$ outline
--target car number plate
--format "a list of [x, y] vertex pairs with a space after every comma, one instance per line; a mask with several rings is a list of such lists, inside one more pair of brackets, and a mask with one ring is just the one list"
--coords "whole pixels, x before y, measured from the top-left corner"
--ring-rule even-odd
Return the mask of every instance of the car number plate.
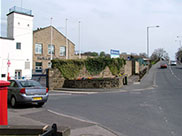
[[33, 100], [42, 100], [42, 97], [33, 97]]

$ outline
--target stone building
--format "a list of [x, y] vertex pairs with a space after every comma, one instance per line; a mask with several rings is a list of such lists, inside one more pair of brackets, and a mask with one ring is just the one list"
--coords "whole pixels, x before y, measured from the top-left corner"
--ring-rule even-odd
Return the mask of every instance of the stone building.
[[[33, 74], [38, 73], [44, 73], [46, 69], [51, 67], [51, 59], [57, 59], [55, 58], [62, 59], [74, 59], [75, 57], [74, 52], [75, 54], [75, 44], [68, 39], [54, 27], [52, 26], [48, 26], [48, 27], [36, 29], [33, 33]], [[52, 42], [52, 47], [51, 45]], [[51, 51], [52, 49], [52, 53]]]

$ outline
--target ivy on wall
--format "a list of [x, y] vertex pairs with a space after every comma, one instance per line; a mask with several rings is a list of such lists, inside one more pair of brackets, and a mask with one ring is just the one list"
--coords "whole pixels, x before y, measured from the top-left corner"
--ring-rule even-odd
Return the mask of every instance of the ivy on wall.
[[110, 70], [113, 75], [117, 75], [120, 74], [120, 71], [122, 67], [126, 64], [126, 61], [124, 59], [116, 58], [114, 59], [109, 60], [111, 61], [106, 61], [108, 62], [108, 66]]
[[52, 67], [54, 68], [58, 68], [62, 74], [63, 74], [64, 78], [69, 79], [74, 79], [78, 76], [80, 71], [84, 66], [85, 65], [87, 71], [92, 75], [96, 75], [103, 71], [106, 67], [107, 66], [108, 66], [110, 70], [113, 75], [119, 75], [120, 73], [121, 68], [126, 64], [126, 61], [124, 59], [118, 58], [99, 57], [98, 57], [96, 58], [88, 58], [85, 60], [57, 60], [59, 59], [52, 60]]
[[52, 60], [52, 67], [54, 68], [58, 68], [63, 75], [64, 78], [69, 79], [74, 79], [78, 76], [80, 71], [83, 67], [84, 66], [84, 62], [80, 60], [62, 60], [54, 59], [56, 60]]
[[105, 69], [106, 65], [105, 60], [104, 62], [104, 58], [98, 57], [100, 58], [89, 58], [85, 60], [85, 65], [88, 72], [92, 75], [97, 75], [98, 74]]

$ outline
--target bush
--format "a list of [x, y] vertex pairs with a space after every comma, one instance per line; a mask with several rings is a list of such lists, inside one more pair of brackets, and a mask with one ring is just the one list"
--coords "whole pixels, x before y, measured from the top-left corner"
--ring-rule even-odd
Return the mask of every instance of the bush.
[[104, 58], [99, 57], [97, 58], [89, 58], [85, 60], [85, 65], [88, 72], [92, 75], [97, 75], [98, 74], [105, 69], [106, 65], [105, 60], [104, 62]]
[[55, 59], [57, 60], [52, 60], [53, 68], [58, 68], [63, 75], [64, 78], [69, 79], [74, 79], [78, 76], [80, 71], [83, 67], [84, 66], [84, 62], [80, 60], [61, 60]]
[[114, 75], [118, 75], [119, 74], [121, 69], [123, 66], [124, 64], [125, 66], [126, 62], [124, 59], [116, 58], [115, 59], [111, 58], [113, 59], [108, 59], [107, 62], [108, 64], [107, 65], [112, 73]]
[[78, 76], [80, 71], [84, 66], [85, 64], [86, 70], [90, 73], [88, 74], [95, 75], [100, 74], [106, 67], [107, 66], [108, 66], [112, 74], [117, 76], [118, 75], [120, 74], [120, 71], [124, 64], [125, 66], [126, 62], [124, 59], [116, 58], [103, 57], [99, 57], [97, 58], [88, 58], [85, 60], [57, 60], [59, 59], [52, 60], [52, 67], [54, 68], [58, 68], [62, 74], [63, 74], [64, 78], [69, 79], [74, 79]]

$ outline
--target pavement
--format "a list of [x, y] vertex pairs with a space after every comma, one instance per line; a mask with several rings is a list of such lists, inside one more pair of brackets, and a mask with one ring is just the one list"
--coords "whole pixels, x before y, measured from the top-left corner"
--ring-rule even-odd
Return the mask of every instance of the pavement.
[[[104, 127], [97, 123], [69, 116], [62, 114], [56, 113], [50, 110], [48, 110], [45, 108], [27, 107], [29, 108], [19, 108], [15, 109], [9, 108], [8, 111], [8, 125], [17, 126], [39, 126], [43, 126], [50, 125], [50, 126], [54, 123], [56, 123], [58, 125], [58, 129], [60, 127], [68, 127], [68, 125], [71, 129], [71, 135], [69, 136], [117, 136], [117, 134], [116, 134], [107, 128]], [[61, 126], [58, 124], [63, 124], [63, 126]]]
[[[62, 124], [67, 127], [70, 127], [71, 131], [71, 136], [115, 136], [122, 135], [115, 132], [114, 132], [108, 128], [105, 127], [95, 122], [90, 121], [67, 115], [58, 113], [50, 110], [51, 109], [46, 109], [46, 104], [41, 108], [37, 108], [33, 106], [27, 107], [15, 108], [17, 109], [8, 108], [8, 125], [31, 125], [39, 126], [52, 125], [53, 123]], [[97, 93], [108, 92], [112, 91], [109, 89], [71, 89], [65, 88], [64, 90], [62, 89], [51, 91], [50, 90], [50, 95], [64, 95], [81, 94], [85, 94], [87, 95]], [[137, 85], [141, 83], [136, 80], [138, 78], [136, 77], [130, 77], [129, 82], [130, 86], [134, 85], [135, 89]], [[123, 89], [112, 89], [113, 92], [114, 91], [119, 92], [117, 91], [123, 92], [127, 92], [125, 91], [129, 89], [126, 85]], [[147, 80], [152, 80], [150, 76]]]

